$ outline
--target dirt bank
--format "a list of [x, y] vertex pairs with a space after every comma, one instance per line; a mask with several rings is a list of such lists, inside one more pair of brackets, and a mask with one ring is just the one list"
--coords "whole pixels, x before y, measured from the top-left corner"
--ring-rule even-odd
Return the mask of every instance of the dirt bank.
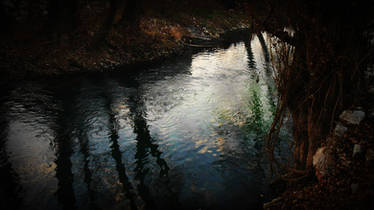
[[78, 30], [68, 34], [56, 35], [46, 33], [42, 27], [37, 29], [19, 25], [15, 31], [2, 37], [0, 43], [0, 64], [1, 76], [9, 78], [22, 78], [42, 75], [47, 76], [54, 76], [72, 74], [79, 72], [93, 72], [114, 70], [121, 66], [145, 62], [157, 61], [170, 56], [183, 54], [187, 49], [203, 47], [211, 47], [224, 40], [223, 34], [230, 31], [249, 28], [248, 15], [243, 12], [228, 10], [218, 6], [212, 8], [208, 10], [179, 12], [171, 16], [166, 17], [154, 11], [146, 11], [140, 18], [137, 25], [120, 24], [113, 26], [99, 45], [93, 44], [97, 33], [103, 23], [106, 12], [104, 3], [94, 2], [80, 10], [80, 26]]

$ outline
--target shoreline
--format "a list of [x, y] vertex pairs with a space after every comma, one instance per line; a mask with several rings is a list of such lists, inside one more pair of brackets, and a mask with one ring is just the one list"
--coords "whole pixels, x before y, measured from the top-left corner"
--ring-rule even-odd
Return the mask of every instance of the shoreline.
[[169, 59], [205, 49], [210, 49], [224, 46], [235, 41], [238, 37], [250, 36], [251, 27], [248, 17], [245, 13], [239, 14], [229, 10], [216, 10], [213, 15], [209, 14], [202, 16], [182, 14], [183, 19], [168, 20], [161, 17], [156, 18], [151, 16], [143, 17], [139, 22], [139, 28], [136, 29], [123, 25], [113, 27], [99, 47], [93, 46], [94, 36], [90, 28], [62, 36], [56, 41], [50, 35], [39, 32], [23, 40], [16, 36], [2, 39], [0, 43], [0, 76], [5, 80], [14, 80], [61, 77], [100, 72], [115, 72], [125, 69], [133, 69], [137, 66], [147, 66], [157, 64]]
[[[97, 68], [90, 68], [86, 66], [82, 66], [71, 64], [70, 66], [75, 70], [62, 69], [58, 72], [52, 71], [48, 71], [48, 69], [42, 69], [42, 71], [36, 71], [24, 69], [23, 71], [11, 72], [11, 69], [3, 69], [0, 75], [2, 79], [1, 82], [12, 80], [27, 80], [50, 79], [62, 78], [78, 76], [83, 76], [101, 74], [134, 74], [142, 68], [146, 69], [155, 66], [161, 65], [169, 60], [170, 60], [185, 56], [190, 56], [195, 53], [208, 50], [213, 50], [219, 48], [226, 48], [233, 43], [243, 41], [246, 36], [250, 37], [251, 31], [249, 27], [227, 31], [220, 35], [221, 39], [214, 39], [208, 40], [200, 39], [196, 39], [190, 44], [183, 45], [159, 56], [148, 60], [134, 61], [134, 62], [112, 65], [108, 65], [105, 63], [101, 63]], [[186, 37], [187, 39], [191, 37]]]

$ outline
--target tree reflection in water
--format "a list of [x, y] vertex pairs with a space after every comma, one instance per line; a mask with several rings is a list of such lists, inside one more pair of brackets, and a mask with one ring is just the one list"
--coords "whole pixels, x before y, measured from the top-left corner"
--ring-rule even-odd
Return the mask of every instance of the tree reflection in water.
[[[6, 111], [7, 107], [3, 103], [0, 97], [0, 128], [3, 128], [0, 132], [0, 172], [1, 176], [0, 183], [1, 188], [0, 191], [0, 209], [6, 209], [10, 205], [14, 207], [15, 209], [19, 208], [20, 203], [21, 199], [18, 195], [19, 191], [21, 190], [21, 186], [19, 184], [19, 177], [15, 170], [13, 169], [12, 164], [9, 160], [9, 155], [5, 147], [7, 135], [8, 127], [8, 117], [6, 116], [7, 112]], [[3, 87], [0, 88], [5, 91]]]
[[72, 163], [70, 159], [71, 155], [73, 154], [71, 133], [69, 132], [70, 128], [68, 118], [65, 117], [69, 115], [68, 110], [70, 105], [65, 100], [62, 105], [62, 108], [58, 114], [55, 131], [56, 135], [54, 140], [57, 147], [56, 152], [56, 158], [55, 162], [56, 166], [56, 177], [58, 181], [58, 188], [56, 193], [58, 200], [62, 205], [63, 209], [76, 209], [76, 201], [74, 192], [73, 187], [73, 182]]
[[139, 193], [142, 198], [146, 203], [146, 208], [149, 208], [155, 205], [155, 202], [150, 192], [149, 188], [145, 182], [145, 178], [150, 169], [146, 168], [148, 154], [156, 158], [156, 163], [160, 168], [159, 177], [167, 177], [168, 175], [169, 168], [165, 160], [161, 156], [162, 152], [159, 151], [158, 147], [159, 147], [151, 136], [148, 127], [145, 117], [146, 116], [144, 103], [141, 97], [140, 87], [137, 84], [137, 90], [135, 94], [130, 96], [128, 100], [130, 113], [130, 118], [132, 119], [134, 128], [134, 132], [136, 135], [136, 152], [135, 157], [136, 161], [135, 174], [136, 172], [135, 179], [139, 181], [137, 188]]
[[[31, 111], [23, 110], [23, 106], [34, 107], [42, 106], [30, 117], [43, 119], [42, 123], [30, 124], [30, 133], [34, 138], [31, 144], [37, 143], [39, 139], [43, 140], [42, 149], [33, 151], [25, 146], [25, 150], [35, 157], [50, 151], [50, 159], [35, 163], [51, 171], [50, 175], [43, 185], [25, 180], [33, 188], [39, 188], [38, 192], [48, 189], [45, 195], [46, 201], [44, 206], [38, 205], [39, 193], [31, 194], [38, 199], [23, 196], [31, 201], [19, 202], [29, 206], [50, 207], [69, 209], [94, 209], [115, 207], [136, 209], [189, 208], [220, 207], [225, 203], [240, 206], [248, 204], [257, 206], [260, 201], [256, 196], [264, 190], [257, 190], [262, 184], [263, 171], [259, 164], [261, 156], [257, 156], [260, 150], [248, 142], [257, 140], [270, 115], [269, 104], [274, 104], [271, 82], [271, 68], [261, 71], [268, 65], [263, 54], [263, 42], [254, 35], [247, 43], [234, 44], [226, 50], [208, 51], [195, 56], [173, 61], [169, 64], [132, 75], [122, 74], [114, 75], [110, 74], [81, 78], [63, 80], [32, 92], [31, 96], [42, 100], [32, 100], [28, 104], [29, 95], [19, 95], [9, 102], [16, 109], [15, 116], [22, 117]], [[0, 123], [7, 142], [13, 142], [15, 151], [20, 151], [18, 146], [31, 141], [25, 136], [5, 136], [9, 119], [1, 118]], [[216, 120], [214, 115], [222, 106], [225, 125], [216, 127], [221, 122]], [[33, 136], [40, 133], [31, 131], [40, 127], [41, 131], [48, 130], [49, 135]], [[245, 139], [247, 133], [237, 128], [246, 128], [254, 134], [248, 137], [249, 141]], [[13, 156], [27, 163], [27, 159], [19, 152]], [[1, 156], [8, 156], [2, 150], [6, 149], [0, 141]], [[16, 128], [23, 128], [22, 119], [20, 126], [13, 129], [13, 133], [19, 132]], [[3, 163], [1, 170], [13, 166]], [[1, 116], [5, 116], [10, 111], [5, 109]], [[234, 119], [234, 126], [230, 126], [230, 119]], [[17, 183], [16, 177], [10, 172], [13, 180]], [[6, 158], [0, 157], [2, 162], [7, 162]], [[242, 197], [254, 197], [248, 201]], [[249, 113], [251, 118], [245, 122]], [[49, 138], [52, 146], [48, 147]], [[53, 107], [47, 110], [42, 107]], [[17, 171], [22, 179], [23, 174]], [[247, 106], [250, 101], [253, 106]]]
[[124, 193], [125, 197], [129, 199], [131, 208], [133, 209], [137, 209], [136, 202], [135, 203], [136, 196], [134, 192], [134, 189], [126, 173], [126, 168], [122, 160], [122, 155], [118, 142], [119, 137], [118, 133], [119, 127], [114, 111], [112, 109], [112, 105], [113, 103], [111, 97], [107, 97], [107, 111], [109, 116], [109, 120], [108, 125], [110, 133], [111, 151], [112, 156], [115, 161], [116, 165], [116, 169], [118, 173], [119, 179], [122, 185], [122, 193]]

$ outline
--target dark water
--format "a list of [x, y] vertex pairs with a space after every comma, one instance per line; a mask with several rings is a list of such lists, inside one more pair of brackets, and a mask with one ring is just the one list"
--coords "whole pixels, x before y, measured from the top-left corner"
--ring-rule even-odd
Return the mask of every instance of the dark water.
[[269, 190], [267, 184], [267, 166], [262, 149], [262, 138], [271, 121], [275, 105], [275, 94], [269, 58], [264, 40], [254, 36], [250, 41], [233, 44], [228, 48], [213, 50], [178, 59], [156, 68], [147, 70], [135, 75], [104, 75], [47, 81], [37, 81], [8, 85], [2, 91], [0, 113], [1, 123], [0, 164], [2, 176], [2, 204], [23, 209], [213, 209], [260, 209]]

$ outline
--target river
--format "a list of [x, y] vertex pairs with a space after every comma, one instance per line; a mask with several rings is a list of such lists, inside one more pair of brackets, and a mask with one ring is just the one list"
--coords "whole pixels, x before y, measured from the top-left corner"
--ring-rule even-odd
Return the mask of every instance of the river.
[[[233, 209], [261, 209], [269, 191], [268, 180], [268, 166], [263, 148], [263, 138], [272, 120], [276, 104], [276, 93], [265, 40], [254, 35], [246, 41], [234, 43], [225, 49], [211, 49], [168, 61], [154, 68], [141, 69], [137, 73], [125, 74], [104, 74], [6, 84], [2, 89], [0, 112], [0, 162], [3, 190], [7, 205], [22, 209]], [[291, 138], [289, 132], [285, 131], [284, 139]]]

